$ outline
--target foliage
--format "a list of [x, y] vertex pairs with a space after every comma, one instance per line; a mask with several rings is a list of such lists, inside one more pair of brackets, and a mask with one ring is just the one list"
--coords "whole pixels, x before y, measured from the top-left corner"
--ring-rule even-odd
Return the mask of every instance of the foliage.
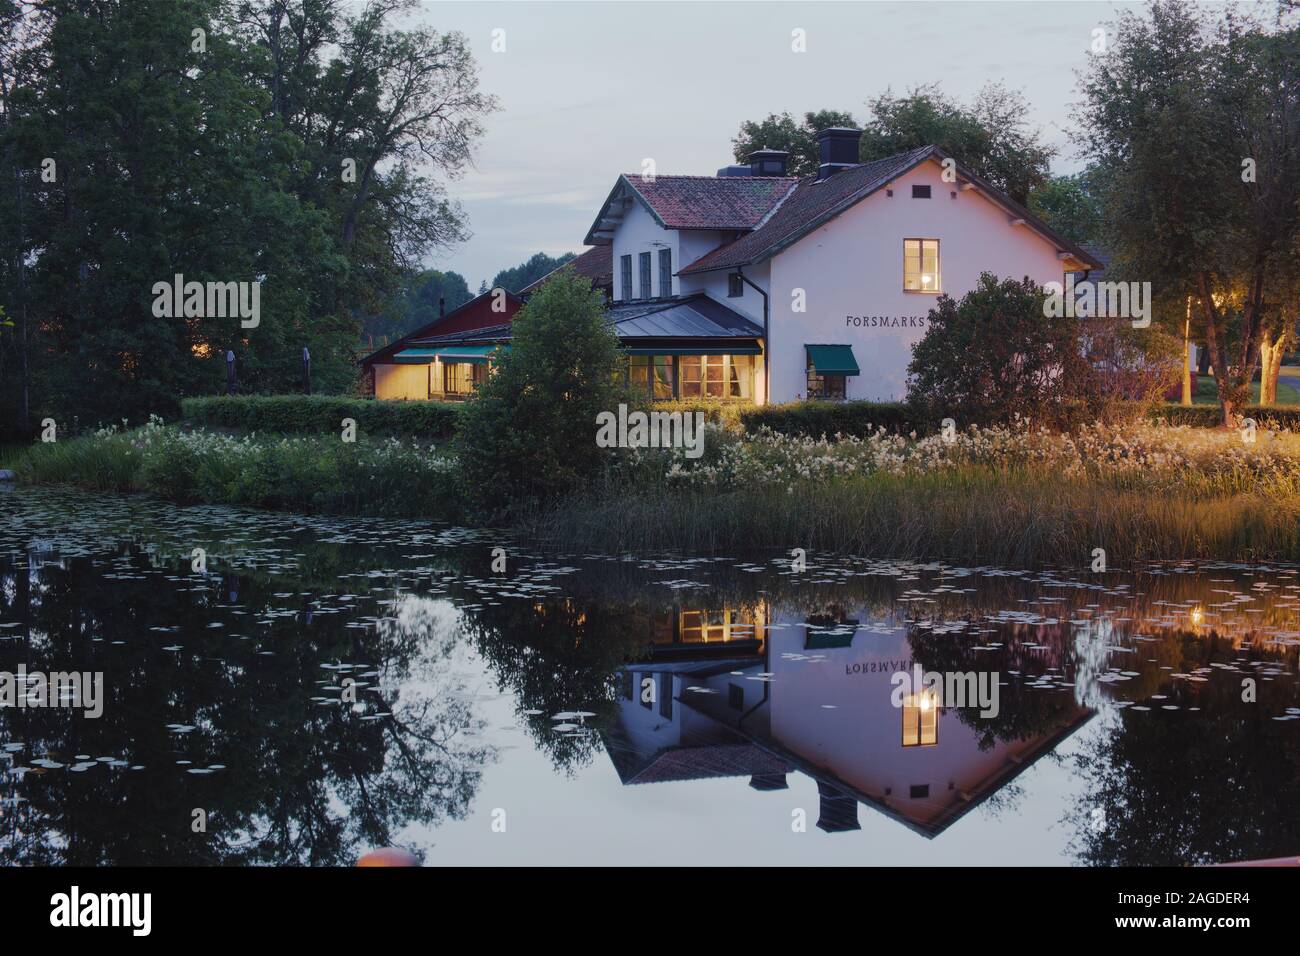
[[1219, 8], [1213, 18], [1205, 9], [1168, 0], [1158, 0], [1141, 13], [1125, 10], [1107, 32], [1115, 38], [1105, 53], [1094, 54], [1083, 83], [1085, 140], [1099, 174], [1100, 196], [1115, 257], [1109, 278], [1158, 281], [1167, 304], [1164, 315], [1181, 330], [1184, 303], [1191, 300], [1214, 367], [1224, 424], [1231, 422], [1260, 361], [1260, 344], [1294, 318], [1294, 305], [1300, 261], [1295, 252], [1300, 235], [1300, 29], [1281, 15], [1273, 29], [1232, 7]]
[[797, 121], [787, 112], [769, 115], [761, 121], [742, 121], [738, 134], [732, 140], [733, 153], [737, 162], [743, 163], [752, 152], [763, 148], [787, 152], [787, 174], [793, 176], [804, 177], [816, 175], [820, 161], [819, 147], [815, 137], [819, 130], [834, 127], [857, 127], [857, 122], [850, 113], [823, 110], [804, 113], [802, 121]]
[[860, 157], [866, 162], [932, 144], [940, 147], [1018, 201], [1027, 202], [1030, 192], [1046, 180], [1054, 149], [1040, 141], [1039, 131], [1028, 126], [1028, 106], [1022, 95], [997, 83], [986, 83], [966, 106], [945, 96], [937, 84], [919, 86], [901, 98], [888, 90], [868, 102], [872, 115], [864, 128]]
[[1131, 401], [1154, 401], [1163, 391], [1174, 372], [1172, 355], [1164, 348], [1151, 358], [1122, 323], [1085, 322], [1045, 308], [1045, 293], [1030, 280], [1000, 280], [984, 272], [975, 288], [958, 301], [941, 295], [929, 315], [928, 331], [914, 347], [908, 378], [908, 401], [928, 420], [951, 418], [960, 424], [1006, 422], [1019, 418], [1063, 427], [1132, 413]]
[[1077, 243], [1099, 243], [1102, 239], [1102, 214], [1096, 186], [1089, 171], [1076, 174], [1050, 177], [1031, 191], [1028, 198], [1028, 207], [1056, 231]]
[[[465, 168], [493, 100], [478, 90], [476, 70], [465, 37], [391, 24], [411, 4], [394, 0], [353, 7], [336, 1], [292, 5], [278, 0], [180, 0], [164, 4], [51, 0], [29, 7], [17, 26], [0, 16], [0, 295], [19, 334], [0, 338], [0, 400], [8, 417], [105, 420], [174, 412], [179, 397], [216, 391], [227, 348], [238, 354], [241, 388], [266, 392], [297, 384], [301, 347], [310, 347], [316, 388], [341, 392], [354, 380], [360, 316], [382, 310], [402, 276], [430, 253], [464, 238], [463, 217], [442, 184]], [[155, 318], [153, 285], [179, 274], [188, 281], [261, 282], [260, 325], [245, 329], [234, 317]], [[31, 409], [23, 408], [22, 386], [30, 386]]]
[[181, 413], [186, 422], [205, 427], [227, 428], [256, 433], [312, 433], [322, 436], [339, 435], [345, 417], [356, 421], [359, 435], [365, 436], [413, 436], [428, 439], [446, 439], [455, 432], [461, 408], [457, 405], [432, 401], [384, 401], [336, 396], [275, 395], [271, 396], [225, 396], [184, 399]]
[[491, 282], [492, 288], [501, 288], [517, 294], [529, 285], [576, 258], [575, 253], [565, 253], [558, 257], [552, 257], [539, 251], [523, 263], [515, 267], [499, 271]]
[[378, 347], [434, 322], [443, 314], [448, 313], [470, 301], [473, 297], [463, 276], [455, 272], [442, 272], [435, 270], [422, 270], [407, 277], [384, 311], [363, 320], [362, 331], [368, 346]]
[[511, 348], [500, 357], [496, 369], [465, 406], [455, 444], [467, 491], [480, 513], [494, 514], [508, 507], [526, 510], [534, 501], [555, 498], [587, 482], [611, 461], [606, 451], [595, 445], [597, 415], [629, 400], [614, 378], [624, 364], [617, 338], [605, 319], [602, 297], [587, 280], [566, 269], [542, 286], [513, 320]]
[[815, 438], [839, 436], [867, 437], [882, 428], [891, 432], [931, 431], [931, 425], [918, 419], [917, 410], [902, 403], [802, 401], [749, 408], [740, 413], [745, 432], [752, 433], [767, 430], [777, 434]]
[[22, 481], [69, 484], [93, 490], [150, 492], [178, 501], [240, 505], [312, 513], [453, 518], [462, 510], [453, 462], [430, 446], [390, 439], [345, 443], [337, 437], [239, 437], [203, 431], [183, 432], [154, 418], [145, 426], [127, 432], [111, 428], [67, 441], [35, 445], [16, 465]]

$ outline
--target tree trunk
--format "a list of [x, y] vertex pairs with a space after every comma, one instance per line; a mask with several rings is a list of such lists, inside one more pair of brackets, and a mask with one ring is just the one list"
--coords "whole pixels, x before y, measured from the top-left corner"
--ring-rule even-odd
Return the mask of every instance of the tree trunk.
[[1277, 373], [1274, 368], [1274, 360], [1276, 356], [1280, 369], [1281, 344], [1280, 337], [1275, 339], [1269, 331], [1261, 332], [1260, 341], [1260, 365], [1261, 369], [1260, 396], [1259, 404], [1263, 407], [1272, 407], [1276, 401]]

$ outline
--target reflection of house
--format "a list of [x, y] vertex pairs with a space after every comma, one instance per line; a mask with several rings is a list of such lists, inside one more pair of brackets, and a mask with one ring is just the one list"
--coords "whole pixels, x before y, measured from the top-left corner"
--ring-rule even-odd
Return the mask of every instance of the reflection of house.
[[[765, 763], [806, 773], [817, 781], [821, 800], [819, 827], [831, 832], [857, 828], [857, 805], [866, 804], [926, 836], [935, 836], [1068, 737], [1091, 713], [1071, 703], [1051, 725], [1023, 739], [1004, 740], [962, 720], [960, 714], [923, 693], [904, 698], [904, 707], [893, 706], [891, 676], [914, 665], [906, 627], [861, 613], [864, 625], [843, 614], [834, 623], [777, 617], [766, 633], [763, 657], [663, 665], [657, 660], [627, 667], [618, 728], [607, 736], [612, 758], [624, 783], [723, 775], [724, 755], [735, 755], [734, 774], [760, 775]], [[698, 766], [681, 749], [704, 747]], [[652, 680], [652, 701], [645, 701], [645, 679]]]

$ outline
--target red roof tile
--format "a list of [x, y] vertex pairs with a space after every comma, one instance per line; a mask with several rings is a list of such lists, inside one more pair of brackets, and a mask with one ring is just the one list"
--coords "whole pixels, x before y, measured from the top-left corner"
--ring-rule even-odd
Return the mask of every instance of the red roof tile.
[[737, 177], [659, 176], [647, 181], [633, 173], [623, 178], [645, 202], [665, 227], [676, 229], [745, 230], [754, 229], [799, 180], [792, 177]]

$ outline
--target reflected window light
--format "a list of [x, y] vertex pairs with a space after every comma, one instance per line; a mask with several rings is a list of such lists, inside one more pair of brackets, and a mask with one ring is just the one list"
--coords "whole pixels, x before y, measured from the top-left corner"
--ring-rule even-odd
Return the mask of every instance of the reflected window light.
[[914, 746], [924, 746], [937, 744], [937, 726], [939, 710], [939, 703], [937, 691], [933, 689], [927, 689], [904, 697], [902, 711], [902, 743], [903, 747]]

